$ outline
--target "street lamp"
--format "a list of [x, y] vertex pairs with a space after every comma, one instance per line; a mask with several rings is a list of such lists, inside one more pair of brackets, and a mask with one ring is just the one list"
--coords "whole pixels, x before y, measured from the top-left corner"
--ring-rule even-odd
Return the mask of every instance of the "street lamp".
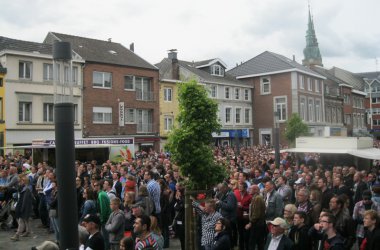
[[54, 109], [56, 156], [56, 169], [58, 189], [58, 206], [59, 228], [60, 236], [59, 241], [60, 249], [78, 249], [79, 244], [78, 233], [77, 197], [75, 181], [76, 177], [75, 170], [75, 157], [74, 134], [74, 113], [73, 94], [71, 45], [67, 42], [56, 41], [53, 45], [54, 101]]
[[280, 157], [279, 134], [279, 121], [278, 123], [280, 112], [278, 111], [274, 111], [274, 143], [275, 157], [275, 161], [276, 167], [279, 167], [280, 163]]

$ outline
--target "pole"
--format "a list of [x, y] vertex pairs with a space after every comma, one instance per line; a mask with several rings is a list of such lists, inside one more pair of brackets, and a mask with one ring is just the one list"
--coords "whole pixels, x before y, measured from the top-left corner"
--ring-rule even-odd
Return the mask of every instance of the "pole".
[[279, 126], [278, 119], [279, 113], [280, 112], [276, 111], [274, 113], [274, 140], [275, 158], [275, 163], [276, 167], [279, 167], [280, 163], [280, 147], [279, 145], [280, 141], [279, 136]]
[[75, 159], [74, 136], [74, 105], [71, 103], [56, 103], [54, 110], [56, 150], [56, 166], [58, 185], [58, 212], [60, 237], [59, 241], [61, 250], [72, 249], [78, 249], [79, 243], [78, 232], [77, 198], [75, 180]]

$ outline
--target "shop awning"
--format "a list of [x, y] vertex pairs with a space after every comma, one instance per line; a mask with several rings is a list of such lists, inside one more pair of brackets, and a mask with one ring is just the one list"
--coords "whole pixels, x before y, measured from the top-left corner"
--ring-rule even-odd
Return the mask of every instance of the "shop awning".
[[349, 154], [359, 157], [369, 159], [376, 160], [380, 160], [380, 149], [376, 148], [371, 148], [367, 149], [361, 149], [350, 151]]

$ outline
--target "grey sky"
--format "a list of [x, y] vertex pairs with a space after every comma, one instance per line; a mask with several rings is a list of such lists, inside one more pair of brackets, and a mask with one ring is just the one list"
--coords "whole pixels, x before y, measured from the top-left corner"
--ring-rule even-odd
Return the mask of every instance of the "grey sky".
[[[290, 58], [295, 55], [298, 62], [302, 61], [307, 23], [307, 0], [194, 0], [190, 1], [176, 0], [110, 0], [106, 1], [90, 0], [77, 1], [73, 0], [56, 1], [40, 0], [15, 0], [11, 1], [1, 0], [2, 12], [0, 19], [0, 35], [17, 39], [42, 42], [48, 31], [63, 33], [105, 40], [109, 38], [128, 47], [130, 43], [135, 42], [135, 52], [151, 63], [156, 63], [167, 56], [167, 49], [178, 48], [178, 58], [184, 60], [202, 60], [219, 57], [231, 68], [240, 62], [245, 61], [267, 50], [281, 54]], [[316, 32], [324, 64], [328, 68], [335, 66], [347, 69], [354, 72], [376, 71], [375, 58], [380, 56], [380, 30], [378, 26], [378, 12], [380, 8], [380, 0], [311, 0]]]

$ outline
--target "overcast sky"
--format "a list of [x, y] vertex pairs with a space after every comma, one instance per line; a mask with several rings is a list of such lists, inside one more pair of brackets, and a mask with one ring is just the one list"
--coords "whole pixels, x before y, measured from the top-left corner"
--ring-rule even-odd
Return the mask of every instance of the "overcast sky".
[[[167, 49], [178, 49], [178, 58], [182, 60], [195, 61], [220, 57], [231, 69], [238, 63], [246, 61], [267, 50], [281, 54], [290, 58], [295, 55], [298, 62], [302, 61], [308, 17], [307, 0], [187, 0], [108, 0], [104, 1], [92, 0], [64, 0], [60, 1], [48, 0], [0, 0], [1, 7], [0, 24], [0, 36], [38, 42], [42, 42], [49, 31], [105, 40], [109, 38], [129, 48], [130, 43], [135, 42], [135, 52], [152, 64], [157, 63], [167, 56]], [[380, 0], [311, 0], [311, 4], [315, 27], [324, 65], [327, 69], [335, 66], [355, 72], [376, 71], [376, 57], [380, 58], [380, 20], [379, 16]]]

